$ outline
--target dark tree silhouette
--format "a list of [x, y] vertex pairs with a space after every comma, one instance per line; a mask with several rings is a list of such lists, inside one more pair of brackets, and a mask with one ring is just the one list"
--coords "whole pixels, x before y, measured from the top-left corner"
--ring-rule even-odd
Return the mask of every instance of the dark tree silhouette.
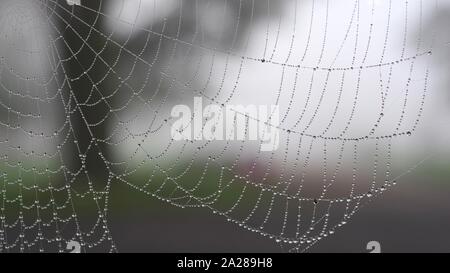
[[55, 5], [55, 11], [52, 18], [56, 27], [56, 34], [61, 38], [56, 40], [60, 58], [62, 59], [61, 68], [65, 79], [62, 87], [66, 113], [70, 113], [70, 129], [65, 133], [69, 135], [68, 142], [63, 148], [64, 162], [71, 172], [76, 172], [83, 164], [94, 184], [104, 184], [108, 177], [108, 170], [104, 158], [109, 158], [109, 152], [99, 139], [103, 139], [108, 135], [106, 121], [109, 109], [108, 101], [104, 99], [107, 95], [108, 89], [106, 85], [107, 81], [101, 80], [111, 71], [105, 61], [110, 51], [107, 38], [102, 33], [101, 29], [103, 17], [97, 12], [105, 1], [97, 0], [83, 1], [83, 7], [71, 6], [64, 0]]

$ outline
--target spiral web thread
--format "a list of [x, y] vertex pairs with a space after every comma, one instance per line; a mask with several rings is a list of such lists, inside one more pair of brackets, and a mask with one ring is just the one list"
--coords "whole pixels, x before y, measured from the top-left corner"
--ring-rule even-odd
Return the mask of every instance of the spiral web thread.
[[[395, 185], [396, 177], [391, 165], [394, 144], [415, 133], [422, 114], [427, 92], [429, 72], [424, 63], [432, 51], [421, 30], [422, 15], [435, 7], [430, 1], [342, 1], [343, 8], [332, 1], [321, 0], [273, 2], [244, 0], [212, 1], [176, 1], [176, 10], [170, 15], [146, 25], [130, 22], [108, 13], [108, 1], [100, 1], [97, 7], [85, 5], [85, 1], [22, 0], [6, 2], [8, 12], [21, 15], [13, 18], [2, 12], [0, 33], [3, 47], [0, 58], [1, 110], [1, 137], [0, 251], [66, 251], [67, 242], [79, 241], [83, 251], [118, 251], [108, 224], [108, 199], [111, 188], [118, 182], [179, 208], [196, 207], [208, 210], [239, 227], [273, 239], [290, 252], [304, 251], [346, 224], [364, 203]], [[224, 106], [260, 90], [263, 77], [271, 77], [276, 84], [264, 87], [271, 91], [264, 103], [280, 105], [280, 146], [276, 152], [262, 152], [250, 141], [173, 141], [169, 134], [172, 121], [170, 110], [174, 104], [189, 104], [193, 96], [202, 97], [204, 102]], [[20, 43], [24, 26], [31, 26], [35, 36], [46, 32], [45, 43], [34, 50]], [[16, 68], [15, 57], [47, 63], [49, 69], [33, 69], [25, 73]], [[213, 34], [202, 22], [207, 15], [221, 22]], [[103, 175], [92, 174], [88, 166], [93, 157]], [[120, 35], [107, 24], [126, 26], [129, 33]], [[419, 17], [419, 32], [410, 20]], [[281, 11], [274, 8], [285, 4], [293, 8]], [[106, 135], [97, 132], [101, 126], [107, 127]], [[82, 125], [74, 125], [75, 116], [82, 121]], [[227, 16], [232, 16], [231, 24], [225, 24]], [[273, 126], [270, 119], [260, 121]], [[160, 2], [154, 1], [153, 12]], [[341, 32], [334, 33], [338, 24]], [[114, 1], [120, 7], [123, 1]]]

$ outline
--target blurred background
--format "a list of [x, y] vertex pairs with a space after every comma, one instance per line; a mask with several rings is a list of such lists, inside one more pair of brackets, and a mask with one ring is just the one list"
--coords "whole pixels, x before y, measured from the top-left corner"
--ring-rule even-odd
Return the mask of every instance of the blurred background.
[[[307, 221], [327, 214], [328, 200], [351, 199], [346, 206], [333, 205], [326, 230], [335, 233], [306, 248], [310, 252], [367, 252], [368, 241], [379, 241], [383, 252], [450, 252], [450, 129], [449, 67], [450, 63], [450, 1], [401, 1], [379, 0], [368, 1], [286, 0], [271, 1], [233, 0], [111, 0], [107, 1], [3, 0], [0, 4], [0, 149], [2, 180], [0, 242], [0, 251], [65, 251], [64, 241], [82, 240], [84, 251], [156, 252], [290, 252], [297, 244], [280, 242], [244, 228], [232, 221], [246, 219], [256, 201], [255, 218], [266, 215], [270, 203], [271, 219], [263, 231], [275, 236], [293, 234], [299, 213]], [[201, 96], [216, 104], [280, 105], [281, 132], [280, 147], [276, 153], [260, 153], [256, 142], [175, 142], [170, 139], [171, 109], [178, 104], [193, 105], [193, 96]], [[271, 185], [272, 192], [296, 193], [315, 201], [293, 211], [282, 204], [301, 206], [290, 201], [270, 201], [273, 195], [263, 196], [258, 204], [258, 186], [250, 185], [244, 195], [245, 179], [255, 183]], [[312, 238], [317, 236], [307, 225], [300, 233]], [[212, 211], [224, 212], [235, 204], [237, 208], [225, 217]], [[245, 222], [256, 229], [257, 220]], [[343, 218], [347, 224], [334, 230]], [[349, 138], [350, 142], [339, 141], [336, 137]], [[229, 189], [227, 197], [220, 193]]]

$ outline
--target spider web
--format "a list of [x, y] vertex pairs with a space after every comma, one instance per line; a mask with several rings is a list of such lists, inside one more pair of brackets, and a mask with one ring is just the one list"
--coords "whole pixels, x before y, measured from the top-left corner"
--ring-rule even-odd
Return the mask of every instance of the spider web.
[[[394, 147], [417, 130], [427, 94], [429, 74], [426, 61], [431, 52], [431, 41], [423, 40], [422, 17], [436, 7], [428, 1], [338, 1], [316, 0], [302, 1], [206, 0], [184, 1], [87, 1], [15, 0], [2, 2], [0, 31], [1, 137], [0, 252], [21, 251], [66, 251], [67, 242], [79, 241], [83, 251], [118, 251], [108, 224], [108, 198], [112, 187], [119, 183], [180, 208], [195, 207], [206, 209], [239, 227], [272, 239], [289, 251], [301, 252], [334, 233], [351, 219], [363, 205], [395, 184], [399, 176], [393, 167]], [[169, 136], [172, 120], [169, 109], [178, 104], [191, 104], [194, 96], [202, 97], [204, 102], [224, 107], [230, 103], [272, 105], [280, 105], [280, 124], [275, 126], [269, 119], [257, 121], [279, 129], [281, 134], [279, 150], [262, 153], [258, 143], [247, 141], [175, 141]]]

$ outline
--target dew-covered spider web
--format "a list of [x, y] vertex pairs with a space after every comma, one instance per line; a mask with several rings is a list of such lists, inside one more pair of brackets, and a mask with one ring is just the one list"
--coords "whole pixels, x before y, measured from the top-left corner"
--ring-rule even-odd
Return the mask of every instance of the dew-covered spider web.
[[[302, 252], [338, 231], [369, 201], [394, 185], [403, 172], [394, 168], [395, 147], [418, 131], [426, 100], [429, 74], [427, 65], [433, 42], [422, 31], [422, 20], [436, 8], [434, 1], [412, 0], [303, 0], [91, 0], [87, 1], [31, 0], [5, 0], [0, 3], [0, 190], [0, 252], [66, 251], [68, 241], [80, 242], [82, 251], [119, 251], [108, 221], [110, 190], [118, 183], [181, 209], [191, 207], [207, 210], [235, 226], [274, 240], [287, 251]], [[171, 107], [179, 104], [192, 105], [194, 97], [201, 97], [204, 103], [224, 107], [229, 104], [280, 105], [280, 124], [273, 125], [270, 118], [259, 121], [280, 130], [279, 148], [271, 152], [261, 151], [256, 141], [208, 140], [176, 141], [171, 138]]]

